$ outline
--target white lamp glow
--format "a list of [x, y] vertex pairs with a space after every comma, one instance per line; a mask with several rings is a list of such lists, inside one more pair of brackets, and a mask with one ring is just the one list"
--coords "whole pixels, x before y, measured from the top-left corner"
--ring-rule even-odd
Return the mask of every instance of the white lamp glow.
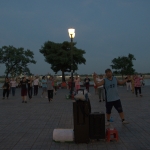
[[68, 30], [69, 36], [70, 38], [74, 38], [75, 36], [75, 29], [71, 28], [69, 29]]

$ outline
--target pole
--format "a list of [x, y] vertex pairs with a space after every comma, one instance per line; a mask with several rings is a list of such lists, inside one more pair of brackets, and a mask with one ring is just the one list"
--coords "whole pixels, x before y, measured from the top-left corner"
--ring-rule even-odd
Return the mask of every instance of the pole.
[[70, 95], [72, 99], [73, 91], [73, 42], [72, 33], [71, 35], [71, 88]]

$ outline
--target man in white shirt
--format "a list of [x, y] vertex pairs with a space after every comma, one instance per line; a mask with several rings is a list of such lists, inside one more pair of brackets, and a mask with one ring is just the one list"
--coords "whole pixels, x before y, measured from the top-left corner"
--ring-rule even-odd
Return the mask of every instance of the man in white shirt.
[[15, 95], [16, 84], [17, 84], [15, 80], [14, 79], [13, 77], [11, 81], [10, 81], [12, 93], [12, 96], [16, 96]]
[[35, 78], [33, 82], [34, 88], [34, 95], [35, 97], [38, 93], [39, 80], [37, 76], [35, 76]]
[[[98, 91], [99, 98], [99, 102], [103, 101], [101, 100], [105, 101], [104, 93], [104, 89], [103, 85], [101, 86], [99, 86], [97, 87]], [[103, 79], [103, 75], [99, 75], [101, 76], [97, 76], [99, 77], [97, 78], [96, 79], [98, 83], [102, 81]]]

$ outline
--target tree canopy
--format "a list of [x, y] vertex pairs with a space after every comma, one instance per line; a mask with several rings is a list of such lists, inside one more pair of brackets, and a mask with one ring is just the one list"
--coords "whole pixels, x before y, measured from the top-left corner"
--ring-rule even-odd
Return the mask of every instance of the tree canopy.
[[115, 69], [114, 73], [121, 74], [123, 78], [123, 75], [129, 75], [134, 74], [135, 70], [136, 69], [133, 69], [134, 64], [133, 66], [133, 60], [136, 60], [133, 54], [128, 54], [127, 58], [126, 56], [119, 57], [121, 56], [117, 57], [119, 58], [114, 58], [112, 61], [112, 66], [111, 64], [112, 69]]
[[30, 74], [30, 69], [29, 71], [28, 65], [31, 63], [35, 64], [37, 62], [34, 59], [34, 53], [31, 51], [27, 49], [28, 50], [24, 50], [24, 48], [20, 47], [22, 48], [16, 48], [12, 46], [2, 46], [4, 47], [0, 48], [0, 62], [1, 64], [5, 64], [6, 68], [5, 73], [7, 78], [10, 73], [12, 76], [19, 75], [22, 73]]
[[[46, 41], [42, 47], [41, 47], [40, 51], [44, 56], [47, 63], [51, 64], [51, 68], [56, 74], [58, 71], [62, 71], [62, 80], [64, 80], [64, 73], [67, 72], [71, 72], [71, 43], [66, 41], [62, 43], [55, 43], [50, 41]], [[78, 69], [78, 65], [81, 64], [85, 64], [86, 60], [83, 56], [85, 53], [85, 51], [81, 49], [79, 49], [75, 47], [76, 43], [73, 43], [72, 49], [73, 51], [73, 71], [79, 70]]]

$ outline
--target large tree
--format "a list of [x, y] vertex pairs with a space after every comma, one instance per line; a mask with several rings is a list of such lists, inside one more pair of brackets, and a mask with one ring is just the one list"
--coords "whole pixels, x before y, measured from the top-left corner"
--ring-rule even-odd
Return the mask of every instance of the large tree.
[[134, 74], [135, 70], [133, 67], [134, 66], [133, 64], [133, 60], [136, 60], [133, 54], [128, 54], [127, 58], [126, 56], [121, 56], [121, 57], [119, 56], [118, 58], [114, 58], [112, 61], [112, 66], [111, 64], [112, 69], [116, 70], [113, 72], [119, 74], [121, 74], [123, 79], [123, 75], [125, 75]]
[[[41, 47], [40, 51], [44, 56], [47, 63], [51, 64], [51, 68], [56, 74], [58, 71], [62, 71], [62, 81], [66, 80], [65, 79], [65, 72], [71, 72], [71, 43], [66, 41], [62, 43], [55, 43], [50, 41], [46, 41], [42, 47]], [[85, 53], [85, 51], [81, 49], [79, 49], [75, 47], [76, 43], [74, 43], [72, 44], [73, 56], [73, 71], [79, 70], [78, 69], [78, 65], [81, 64], [85, 64], [86, 61], [84, 57], [83, 56]]]
[[7, 78], [10, 73], [12, 76], [19, 75], [22, 73], [30, 74], [30, 69], [29, 71], [28, 65], [31, 63], [35, 64], [37, 62], [34, 59], [34, 53], [31, 51], [27, 49], [28, 50], [24, 50], [24, 48], [20, 47], [22, 48], [16, 48], [12, 46], [2, 46], [4, 47], [0, 48], [0, 63], [5, 64], [6, 68], [5, 73]]

